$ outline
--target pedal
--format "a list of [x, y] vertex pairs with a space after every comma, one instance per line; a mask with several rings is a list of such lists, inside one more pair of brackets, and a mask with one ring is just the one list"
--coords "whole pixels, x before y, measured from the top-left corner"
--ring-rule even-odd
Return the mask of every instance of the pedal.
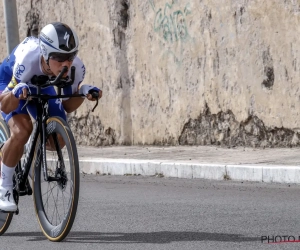
[[30, 196], [31, 196], [33, 192], [32, 191], [31, 186], [30, 189], [27, 190], [27, 195]]
[[21, 191], [20, 189], [19, 194], [19, 196], [23, 196], [27, 195], [27, 190], [23, 190]]
[[28, 180], [28, 178], [25, 183], [25, 184], [24, 188], [20, 186], [19, 188], [20, 188], [19, 192], [19, 196], [32, 195], [32, 189]]

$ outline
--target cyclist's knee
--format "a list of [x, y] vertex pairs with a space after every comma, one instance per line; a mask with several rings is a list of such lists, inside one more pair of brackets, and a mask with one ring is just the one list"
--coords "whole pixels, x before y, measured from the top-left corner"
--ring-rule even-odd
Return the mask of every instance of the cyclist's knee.
[[10, 128], [11, 134], [11, 140], [14, 141], [15, 141], [21, 145], [24, 145], [28, 140], [32, 131], [33, 127], [30, 117], [27, 115], [15, 115], [9, 120], [8, 124]]
[[[46, 149], [50, 151], [54, 151], [56, 150], [54, 141], [52, 136], [49, 136], [51, 137], [47, 140], [46, 145]], [[65, 145], [65, 143], [62, 137], [58, 134], [58, 140], [61, 150]]]

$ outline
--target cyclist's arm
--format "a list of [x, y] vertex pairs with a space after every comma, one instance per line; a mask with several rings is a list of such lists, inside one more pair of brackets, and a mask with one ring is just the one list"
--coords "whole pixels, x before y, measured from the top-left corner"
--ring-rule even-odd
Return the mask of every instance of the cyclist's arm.
[[[67, 113], [70, 113], [74, 111], [83, 103], [84, 99], [81, 97], [72, 97], [74, 98], [70, 98], [66, 100], [63, 100], [62, 103], [64, 108]], [[73, 94], [78, 94], [78, 92], [77, 92]]]
[[[0, 110], [7, 114], [13, 111], [18, 107], [20, 99], [26, 99], [27, 95], [27, 90], [17, 94], [13, 93], [13, 91], [18, 84], [22, 82], [26, 84], [30, 78], [31, 80], [31, 70], [32, 66], [31, 64], [32, 60], [27, 60], [33, 56], [34, 50], [30, 49], [31, 50], [25, 49], [26, 45], [24, 43], [18, 46], [15, 51], [12, 52], [11, 56], [11, 60], [13, 60], [9, 63], [14, 65], [12, 71], [12, 77], [10, 81], [0, 96], [0, 101], [1, 105]], [[39, 49], [38, 45], [37, 47], [38, 51]]]

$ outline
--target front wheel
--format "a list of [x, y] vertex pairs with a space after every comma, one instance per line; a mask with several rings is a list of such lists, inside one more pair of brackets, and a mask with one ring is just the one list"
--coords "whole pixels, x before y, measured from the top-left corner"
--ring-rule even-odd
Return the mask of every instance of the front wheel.
[[62, 241], [68, 234], [73, 224], [76, 214], [79, 195], [79, 185], [80, 181], [78, 156], [74, 138], [67, 123], [59, 117], [52, 117], [47, 120], [47, 130], [46, 134], [47, 140], [47, 146], [54, 145], [55, 151], [46, 150], [46, 170], [48, 174], [48, 181], [44, 180], [44, 163], [42, 155], [42, 150], [39, 149], [40, 139], [38, 139], [34, 158], [34, 175], [33, 173], [34, 201], [35, 209], [39, 224], [45, 236], [51, 241]]

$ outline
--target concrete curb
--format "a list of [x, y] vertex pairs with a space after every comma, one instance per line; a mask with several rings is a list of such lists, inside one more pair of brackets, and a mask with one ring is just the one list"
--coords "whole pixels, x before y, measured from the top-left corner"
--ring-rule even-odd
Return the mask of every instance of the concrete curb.
[[190, 179], [194, 178], [198, 178], [216, 180], [252, 181], [258, 182], [277, 183], [287, 183], [296, 184], [300, 183], [300, 166], [286, 166], [288, 167], [269, 165], [228, 165], [222, 164], [190, 163], [155, 160], [118, 159], [96, 158], [98, 159], [80, 159], [80, 169], [82, 173], [90, 174], [111, 175], [131, 175], [154, 176], [184, 178]]

